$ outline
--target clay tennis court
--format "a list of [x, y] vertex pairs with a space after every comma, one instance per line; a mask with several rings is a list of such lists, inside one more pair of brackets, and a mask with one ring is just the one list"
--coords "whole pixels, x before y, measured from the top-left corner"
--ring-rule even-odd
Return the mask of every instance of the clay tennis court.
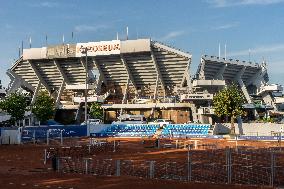
[[[66, 188], [70, 189], [99, 188], [103, 189], [114, 188], [120, 189], [129, 188], [206, 188], [264, 188], [264, 186], [250, 185], [234, 185], [190, 182], [179, 180], [158, 179], [140, 178], [136, 176], [106, 176], [69, 172], [58, 172], [53, 170], [50, 159], [44, 166], [44, 150], [51, 147], [61, 149], [58, 143], [54, 142], [49, 146], [42, 144], [8, 145], [0, 146], [0, 187], [9, 189], [15, 188], [19, 189], [46, 188]], [[188, 149], [183, 147], [183, 142], [172, 140], [161, 140], [160, 149], [154, 147], [155, 140], [129, 139], [117, 139], [109, 138], [107, 140], [111, 145], [115, 139], [119, 145], [115, 151], [102, 151], [99, 153], [85, 156], [94, 159], [103, 159], [141, 161], [149, 161], [186, 162], [188, 157]], [[198, 139], [198, 147], [192, 151], [198, 151], [209, 152], [217, 148], [235, 147], [236, 141], [229, 141], [221, 139]], [[239, 148], [258, 148], [279, 147], [279, 142], [258, 142], [238, 141], [237, 143]], [[74, 139], [64, 142], [64, 146], [83, 146], [90, 143], [88, 139], [83, 138], [81, 139]], [[195, 143], [189, 140], [185, 143]], [[213, 178], [208, 172], [208, 177]], [[176, 144], [180, 146], [176, 150]], [[171, 144], [171, 148], [167, 147]], [[196, 176], [199, 173], [195, 172]], [[200, 174], [205, 174], [200, 172]]]

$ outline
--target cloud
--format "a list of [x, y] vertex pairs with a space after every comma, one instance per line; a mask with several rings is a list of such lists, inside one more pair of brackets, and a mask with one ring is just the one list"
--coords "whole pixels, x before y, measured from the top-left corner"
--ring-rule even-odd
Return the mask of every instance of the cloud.
[[207, 2], [211, 4], [215, 7], [221, 8], [224, 7], [240, 6], [251, 5], [267, 5], [272, 4], [283, 3], [284, 1], [284, 0], [207, 0]]
[[98, 25], [94, 26], [90, 25], [77, 25], [76, 27], [75, 25], [74, 31], [79, 32], [95, 32], [101, 29], [105, 29], [109, 27], [105, 25]]
[[164, 36], [159, 39], [159, 40], [164, 41], [166, 41], [177, 37], [185, 34], [185, 31], [174, 31], [170, 32]]
[[50, 8], [59, 7], [59, 4], [57, 2], [45, 1], [39, 1], [37, 2], [29, 5], [33, 6], [31, 7], [35, 7]]
[[284, 50], [284, 44], [273, 44], [275, 45], [262, 46], [254, 48], [249, 50], [250, 49], [245, 50], [237, 51], [229, 53], [228, 52], [228, 56], [241, 56], [248, 55], [250, 50], [251, 54], [259, 54], [268, 53], [283, 52]]
[[216, 26], [211, 27], [212, 30], [224, 30], [234, 28], [239, 26], [239, 23], [238, 22], [234, 22], [234, 23], [227, 24]]

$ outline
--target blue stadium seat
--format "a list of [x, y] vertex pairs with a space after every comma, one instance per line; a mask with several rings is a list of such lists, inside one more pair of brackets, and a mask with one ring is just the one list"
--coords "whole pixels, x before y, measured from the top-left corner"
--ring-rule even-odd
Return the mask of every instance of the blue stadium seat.
[[103, 136], [122, 137], [152, 137], [156, 132], [159, 127], [159, 125], [138, 124], [137, 124], [114, 124], [100, 132], [101, 135], [99, 136]]
[[162, 132], [162, 137], [167, 137], [182, 138], [195, 136], [200, 135], [208, 135], [209, 130], [210, 126], [209, 124], [170, 124], [165, 126]]

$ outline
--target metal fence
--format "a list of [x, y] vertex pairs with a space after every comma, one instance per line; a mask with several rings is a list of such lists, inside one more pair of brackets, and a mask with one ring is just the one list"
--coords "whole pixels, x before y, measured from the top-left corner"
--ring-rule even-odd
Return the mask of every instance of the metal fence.
[[238, 151], [229, 148], [227, 149], [221, 149], [205, 151], [197, 151], [189, 150], [185, 156], [184, 161], [178, 160], [158, 160], [154, 161], [138, 160], [104, 159], [86, 158], [82, 158], [67, 156], [57, 158], [56, 166], [57, 172], [67, 173], [71, 172], [97, 175], [112, 176], [133, 176], [142, 178], [157, 179], [166, 179], [193, 182], [213, 183], [222, 184], [239, 184], [252, 185], [275, 186], [284, 186], [284, 153], [265, 149], [259, 150], [255, 150], [239, 149]]
[[21, 139], [22, 143], [45, 143], [49, 144], [50, 141], [56, 140], [60, 141], [61, 144], [63, 139], [63, 138], [70, 137], [79, 137], [86, 136], [87, 134], [87, 130], [86, 126], [79, 126], [73, 125], [75, 126], [33, 126], [23, 127], [21, 133]]
[[60, 159], [64, 157], [68, 158], [71, 160], [82, 161], [82, 159], [85, 159], [94, 155], [97, 155], [101, 153], [114, 152], [118, 151], [120, 146], [119, 142], [113, 141], [114, 142], [100, 141], [92, 140], [91, 138], [90, 143], [91, 144], [85, 145], [70, 146], [66, 146], [56, 147], [57, 148], [51, 147], [49, 148], [44, 150], [44, 164], [46, 164], [49, 162], [55, 163], [52, 161], [59, 157]]

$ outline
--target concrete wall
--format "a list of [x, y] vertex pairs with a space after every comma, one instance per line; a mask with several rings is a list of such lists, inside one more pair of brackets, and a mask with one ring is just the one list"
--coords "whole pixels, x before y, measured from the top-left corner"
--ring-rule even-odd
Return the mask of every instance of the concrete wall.
[[46, 57], [47, 52], [47, 48], [45, 47], [41, 47], [43, 48], [35, 48], [27, 49], [23, 49], [23, 60], [39, 59], [45, 59]]
[[139, 39], [135, 40], [131, 40], [121, 41], [121, 50], [120, 48], [121, 53], [126, 53], [143, 52], [149, 52], [151, 50], [150, 47], [150, 39]]
[[238, 134], [242, 134], [242, 133], [240, 129], [244, 130], [243, 131], [244, 136], [245, 135], [256, 136], [272, 136], [273, 134], [273, 132], [283, 132], [284, 126], [284, 124], [268, 123], [242, 123], [240, 128], [236, 127], [236, 133]]
[[1, 128], [1, 131], [0, 144], [21, 144], [21, 134], [20, 129], [16, 128], [10, 129], [12, 128]]
[[[275, 135], [272, 133], [277, 132], [284, 132], [284, 124], [268, 123], [235, 123], [235, 130], [236, 134], [251, 136], [271, 136]], [[229, 123], [216, 123], [213, 132], [215, 134], [229, 134], [230, 132], [231, 124]]]
[[216, 123], [214, 127], [213, 132], [214, 135], [223, 134], [229, 134], [230, 132], [230, 123]]

